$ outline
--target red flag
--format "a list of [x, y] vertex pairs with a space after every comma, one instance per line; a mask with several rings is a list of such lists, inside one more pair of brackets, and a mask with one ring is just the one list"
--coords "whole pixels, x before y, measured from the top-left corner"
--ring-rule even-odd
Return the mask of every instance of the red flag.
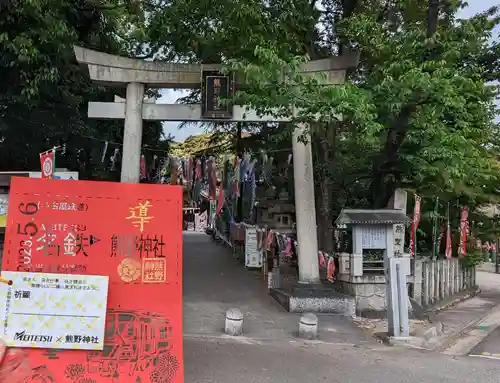
[[48, 179], [52, 179], [54, 175], [55, 167], [55, 150], [51, 150], [40, 154], [41, 174], [41, 178]]
[[224, 191], [222, 187], [219, 188], [219, 193], [216, 208], [216, 216], [220, 216], [221, 211], [224, 205]]
[[272, 246], [273, 246], [274, 236], [273, 230], [270, 229], [267, 234], [266, 244], [266, 248], [264, 248], [268, 251], [270, 251]]
[[319, 251], [318, 253], [318, 257], [319, 265], [320, 267], [324, 268], [328, 265], [326, 265], [325, 256], [323, 252]]
[[411, 224], [410, 246], [410, 250], [411, 256], [415, 256], [416, 233], [421, 217], [421, 197], [417, 195], [415, 195], [415, 202], [413, 218]]
[[333, 257], [329, 257], [328, 261], [327, 270], [327, 280], [330, 282], [334, 282], [335, 268], [335, 264], [334, 259]]
[[460, 225], [460, 240], [459, 255], [462, 256], [466, 256], [467, 252], [467, 236], [469, 228], [468, 225], [468, 208], [469, 207], [466, 206], [462, 207]]
[[286, 238], [286, 244], [283, 253], [284, 256], [287, 257], [291, 258], [292, 256], [292, 242], [291, 238], [287, 237]]
[[452, 257], [452, 242], [451, 229], [450, 222], [448, 221], [446, 233], [446, 239], [445, 252], [445, 256], [448, 260], [449, 259]]

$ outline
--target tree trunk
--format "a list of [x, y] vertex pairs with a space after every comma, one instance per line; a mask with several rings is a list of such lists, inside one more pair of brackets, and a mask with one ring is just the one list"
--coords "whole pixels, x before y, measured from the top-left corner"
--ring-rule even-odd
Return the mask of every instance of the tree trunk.
[[[415, 94], [414, 99], [409, 101], [401, 110], [398, 117], [390, 126], [387, 132], [385, 144], [383, 148], [373, 162], [372, 179], [370, 186], [369, 194], [371, 202], [373, 208], [382, 208], [386, 206], [398, 185], [400, 178], [396, 168], [398, 161], [399, 153], [404, 143], [407, 134], [409, 122], [418, 105], [426, 100], [423, 95]], [[427, 21], [427, 38], [432, 37], [436, 32], [439, 14], [439, 0], [428, 0]], [[435, 58], [432, 53], [432, 48], [423, 60], [431, 60]]]
[[317, 219], [319, 248], [324, 251], [331, 252], [334, 250], [334, 233], [333, 220], [334, 220], [332, 208], [335, 197], [333, 193], [332, 182], [329, 174], [328, 169], [334, 166], [335, 158], [335, 150], [337, 131], [338, 127], [337, 124], [330, 124], [316, 141], [317, 149], [317, 165], [320, 169], [318, 178], [316, 192], [316, 209], [318, 213]]

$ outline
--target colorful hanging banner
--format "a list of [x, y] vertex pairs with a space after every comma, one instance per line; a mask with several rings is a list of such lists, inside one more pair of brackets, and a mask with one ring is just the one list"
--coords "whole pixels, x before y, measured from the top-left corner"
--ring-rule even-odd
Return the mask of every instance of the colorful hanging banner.
[[449, 260], [452, 256], [452, 237], [451, 233], [450, 214], [450, 207], [448, 202], [447, 215], [447, 221], [446, 234], [445, 253], [445, 257]]
[[335, 278], [335, 264], [333, 256], [328, 258], [327, 271], [327, 280], [330, 282], [334, 282]]
[[40, 154], [41, 174], [41, 178], [46, 179], [53, 179], [55, 168], [55, 149], [48, 151]]
[[216, 216], [220, 216], [222, 209], [224, 205], [224, 189], [221, 187], [220, 186], [218, 197], [216, 209]]
[[421, 217], [421, 197], [417, 195], [415, 195], [415, 203], [413, 217], [411, 223], [410, 247], [410, 252], [412, 257], [415, 256], [416, 252], [416, 235], [418, 227]]
[[461, 208], [460, 230], [460, 234], [459, 255], [462, 256], [466, 256], [467, 252], [467, 237], [469, 228], [468, 219], [468, 208], [469, 207], [465, 206]]
[[433, 232], [432, 236], [433, 244], [433, 250], [432, 255], [433, 259], [436, 258], [438, 251], [438, 235], [439, 215], [438, 217], [439, 211], [439, 199], [440, 198], [436, 197], [433, 220]]

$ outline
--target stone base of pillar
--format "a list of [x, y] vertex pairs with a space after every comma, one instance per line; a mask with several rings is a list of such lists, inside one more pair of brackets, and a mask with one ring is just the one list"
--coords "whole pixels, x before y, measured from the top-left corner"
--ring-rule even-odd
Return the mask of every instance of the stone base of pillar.
[[330, 296], [336, 293], [336, 291], [330, 283], [329, 285], [321, 283], [297, 283], [291, 287], [291, 294], [298, 296], [305, 296], [303, 297], [314, 296], [318, 297], [321, 296]]
[[331, 285], [317, 284], [297, 284], [288, 291], [281, 289], [270, 289], [270, 295], [288, 311], [296, 313], [325, 313], [340, 314], [349, 317], [354, 317], [356, 311], [354, 297], [335, 291]]

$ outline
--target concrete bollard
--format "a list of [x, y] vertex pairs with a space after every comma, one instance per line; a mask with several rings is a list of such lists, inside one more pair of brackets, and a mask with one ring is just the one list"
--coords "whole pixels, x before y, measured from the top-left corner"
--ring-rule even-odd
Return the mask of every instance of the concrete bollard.
[[299, 324], [299, 337], [311, 340], [316, 338], [318, 329], [318, 319], [316, 315], [311, 313], [305, 313], [300, 317]]
[[225, 334], [233, 336], [240, 336], [243, 332], [243, 314], [238, 308], [232, 308], [227, 310], [226, 314], [225, 323]]

